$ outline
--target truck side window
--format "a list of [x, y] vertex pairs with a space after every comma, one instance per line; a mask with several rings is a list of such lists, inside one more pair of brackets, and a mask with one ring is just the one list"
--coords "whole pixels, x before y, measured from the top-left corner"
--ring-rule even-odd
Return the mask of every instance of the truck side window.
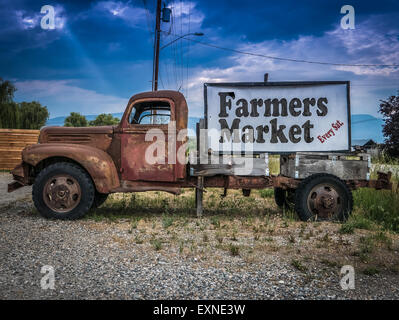
[[129, 116], [129, 124], [141, 124], [145, 125], [154, 124], [158, 125], [163, 124], [169, 124], [171, 115], [170, 107], [169, 103], [162, 101], [155, 101], [153, 102], [142, 102], [137, 104], [133, 106], [132, 110]]

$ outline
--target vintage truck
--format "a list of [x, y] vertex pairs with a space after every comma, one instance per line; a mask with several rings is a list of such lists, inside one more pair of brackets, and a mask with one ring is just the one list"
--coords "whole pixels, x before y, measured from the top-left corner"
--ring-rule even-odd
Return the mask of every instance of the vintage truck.
[[[44, 127], [41, 131], [37, 144], [26, 147], [22, 152], [22, 162], [11, 172], [15, 181], [9, 184], [8, 193], [22, 186], [33, 185], [32, 197], [39, 214], [47, 218], [64, 219], [75, 219], [83, 217], [90, 209], [101, 205], [110, 193], [153, 191], [157, 190], [178, 194], [182, 188], [196, 188], [196, 214], [201, 215], [203, 211], [202, 200], [204, 188], [242, 189], [243, 196], [249, 196], [252, 189], [274, 188], [277, 205], [294, 209], [302, 220], [345, 220], [351, 212], [353, 204], [352, 190], [361, 187], [391, 189], [390, 173], [378, 173], [378, 179], [370, 180], [370, 157], [366, 154], [354, 154], [350, 152], [350, 114], [343, 114], [343, 118], [331, 124], [348, 126], [343, 151], [341, 146], [326, 148], [323, 139], [341, 141], [326, 130], [317, 139], [312, 135], [327, 112], [327, 100], [333, 101], [339, 96], [334, 85], [342, 86], [349, 97], [349, 82], [294, 83], [290, 82], [260, 82], [232, 84], [205, 84], [205, 116], [197, 125], [197, 149], [187, 155], [187, 140], [188, 108], [184, 95], [175, 91], [161, 91], [138, 93], [130, 99], [119, 125], [113, 126], [75, 128], [67, 127]], [[228, 112], [235, 112], [236, 118], [251, 124], [246, 131], [253, 135], [238, 135], [237, 142], [255, 142], [259, 144], [249, 152], [224, 152], [216, 145], [224, 139], [231, 144], [236, 138], [232, 129], [239, 121], [228, 119]], [[166, 146], [164, 161], [151, 162], [144, 156], [156, 139], [147, 139], [150, 130], [156, 134], [164, 134]], [[227, 131], [215, 142], [210, 142], [209, 137], [216, 134], [207, 132], [213, 123], [220, 123]], [[269, 169], [269, 154], [277, 154], [280, 158], [280, 175], [271, 175]], [[306, 121], [301, 127], [290, 120], [290, 126], [275, 124], [289, 118], [311, 119], [312, 114], [318, 118], [313, 122]], [[292, 92], [299, 95], [310, 90], [307, 98], [281, 98], [280, 89], [284, 92]], [[271, 99], [252, 99], [251, 95], [259, 94], [279, 97]], [[263, 125], [256, 127], [260, 111]], [[309, 95], [321, 94], [322, 98], [313, 98]], [[248, 97], [237, 100], [239, 93]], [[341, 116], [330, 111], [332, 117]], [[211, 89], [216, 90], [213, 99]], [[185, 161], [176, 161], [179, 156]], [[284, 143], [292, 146], [284, 148]], [[328, 90], [320, 93], [316, 90]], [[181, 139], [175, 139], [176, 133]], [[303, 142], [303, 148], [297, 144]], [[220, 111], [212, 111], [213, 107]]]

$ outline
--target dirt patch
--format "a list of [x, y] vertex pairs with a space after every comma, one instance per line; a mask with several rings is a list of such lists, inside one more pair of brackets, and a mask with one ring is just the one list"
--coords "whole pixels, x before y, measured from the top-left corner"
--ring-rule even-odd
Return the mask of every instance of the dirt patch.
[[32, 187], [23, 187], [13, 192], [9, 193], [7, 191], [7, 185], [13, 181], [12, 175], [10, 173], [6, 172], [0, 172], [0, 206], [5, 206], [16, 201], [17, 200], [30, 200], [31, 198]]

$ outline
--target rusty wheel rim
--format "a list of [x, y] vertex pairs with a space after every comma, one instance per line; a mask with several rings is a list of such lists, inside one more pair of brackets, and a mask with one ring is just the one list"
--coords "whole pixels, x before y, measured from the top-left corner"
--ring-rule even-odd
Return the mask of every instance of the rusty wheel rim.
[[72, 210], [79, 204], [81, 197], [81, 189], [79, 184], [76, 179], [69, 175], [61, 174], [50, 178], [47, 182], [43, 190], [43, 199], [46, 205], [52, 210], [59, 213], [64, 213], [68, 212]]
[[314, 216], [315, 220], [327, 220], [334, 219], [339, 213], [342, 209], [342, 204], [343, 200], [339, 193], [333, 185], [323, 183], [313, 187], [308, 196], [307, 202], [308, 208]]

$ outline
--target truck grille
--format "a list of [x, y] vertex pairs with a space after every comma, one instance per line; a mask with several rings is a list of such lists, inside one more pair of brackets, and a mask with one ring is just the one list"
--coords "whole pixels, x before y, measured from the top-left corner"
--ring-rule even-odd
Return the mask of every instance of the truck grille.
[[80, 134], [76, 135], [58, 134], [49, 134], [47, 139], [48, 143], [63, 143], [82, 144], [86, 144], [91, 143], [92, 139], [89, 135], [84, 135]]

